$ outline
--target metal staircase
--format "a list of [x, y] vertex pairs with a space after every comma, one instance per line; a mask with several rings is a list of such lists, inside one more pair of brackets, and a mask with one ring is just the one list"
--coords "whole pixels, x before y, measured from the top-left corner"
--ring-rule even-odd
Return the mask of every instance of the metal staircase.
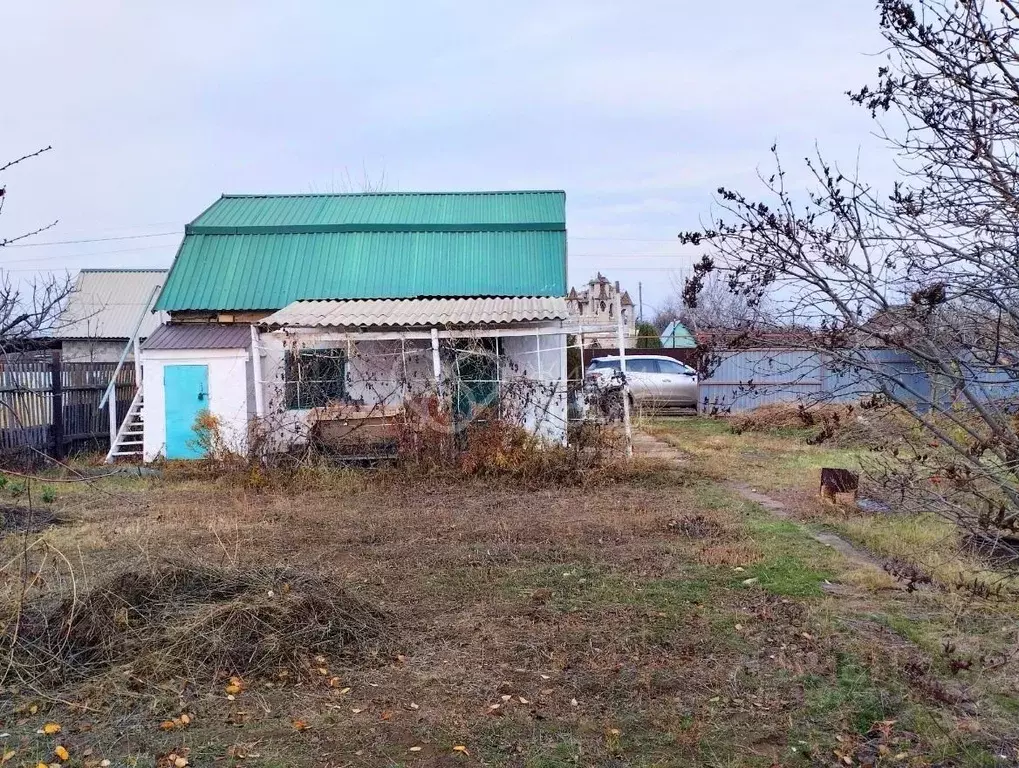
[[[144, 428], [143, 399], [141, 352], [138, 334], [143, 320], [152, 306], [162, 286], [155, 286], [137, 319], [134, 330], [126, 344], [100, 403], [100, 409], [108, 405], [110, 432], [110, 448], [106, 456], [106, 462], [111, 463], [118, 458], [132, 457], [143, 460]], [[135, 371], [136, 393], [122, 422], [118, 417], [117, 409], [116, 386], [117, 377], [128, 356], [132, 352]]]
[[120, 457], [132, 457], [140, 460], [143, 455], [144, 433], [143, 392], [140, 386], [137, 391], [112, 443], [111, 448], [107, 455], [107, 462], [111, 462]]

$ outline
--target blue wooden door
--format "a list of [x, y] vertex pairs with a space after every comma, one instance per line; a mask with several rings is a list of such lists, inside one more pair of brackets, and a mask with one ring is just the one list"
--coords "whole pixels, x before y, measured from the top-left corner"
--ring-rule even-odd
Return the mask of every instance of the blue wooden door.
[[165, 365], [164, 369], [164, 386], [166, 439], [165, 454], [167, 459], [189, 459], [202, 457], [205, 453], [197, 443], [194, 427], [197, 416], [209, 407], [208, 394], [208, 365]]

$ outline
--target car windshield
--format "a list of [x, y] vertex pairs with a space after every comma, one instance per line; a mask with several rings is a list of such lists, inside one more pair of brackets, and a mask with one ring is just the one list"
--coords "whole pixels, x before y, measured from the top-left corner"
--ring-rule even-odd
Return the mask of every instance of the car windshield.
[[619, 369], [618, 360], [602, 359], [595, 359], [590, 364], [588, 368], [588, 372], [599, 370]]

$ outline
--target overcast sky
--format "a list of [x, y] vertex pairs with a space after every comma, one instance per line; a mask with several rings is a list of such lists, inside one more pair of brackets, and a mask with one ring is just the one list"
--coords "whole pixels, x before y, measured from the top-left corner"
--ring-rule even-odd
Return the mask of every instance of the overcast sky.
[[[667, 296], [673, 270], [690, 262], [674, 238], [709, 214], [713, 192], [719, 185], [748, 186], [775, 140], [792, 165], [818, 142], [833, 159], [885, 169], [865, 112], [850, 105], [843, 92], [872, 80], [882, 45], [871, 0], [732, 0], [727, 3], [637, 0], [362, 2], [296, 0], [35, 2], [6, 0], [0, 5], [2, 96], [0, 107], [0, 163], [48, 144], [53, 150], [2, 175], [8, 194], [0, 224], [0, 238], [59, 219], [61, 223], [26, 247], [0, 249], [0, 265], [24, 278], [39, 269], [170, 266], [183, 226], [222, 193], [356, 191], [363, 174], [395, 191], [562, 188], [567, 192], [571, 284], [585, 283], [599, 269], [635, 293], [643, 281], [646, 314]], [[44, 244], [64, 240], [98, 240], [62, 246]]]

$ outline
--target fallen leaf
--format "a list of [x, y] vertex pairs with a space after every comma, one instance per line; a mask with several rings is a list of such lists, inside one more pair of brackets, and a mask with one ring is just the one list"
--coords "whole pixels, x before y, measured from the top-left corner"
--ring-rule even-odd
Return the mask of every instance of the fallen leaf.
[[542, 680], [547, 680], [551, 679], [549, 675], [543, 674], [540, 675], [540, 676]]
[[344, 695], [350, 692], [352, 688], [348, 687], [343, 687], [339, 692], [340, 695]]
[[351, 710], [353, 714], [358, 714], [362, 713], [365, 709], [358, 708], [354, 708]]
[[188, 765], [188, 761], [186, 757], [181, 756], [177, 756], [173, 762], [175, 768], [184, 768]]
[[328, 668], [324, 667], [320, 667], [316, 669], [321, 675], [325, 676], [329, 675], [329, 671]]
[[452, 748], [452, 751], [461, 753], [467, 756], [471, 755], [464, 745], [457, 745]]
[[742, 585], [749, 586], [755, 584], [760, 580], [756, 577], [752, 577], [742, 581]]
[[42, 732], [47, 735], [52, 735], [60, 732], [62, 727], [58, 724], [53, 722], [48, 722], [42, 727]]
[[341, 687], [342, 680], [338, 677], [334, 676], [330, 678], [329, 683], [330, 687], [337, 688]]
[[16, 755], [16, 750], [9, 750], [4, 753], [0, 758], [0, 764], [6, 763]]
[[420, 746], [409, 747], [409, 751], [413, 752], [417, 752], [422, 751], [423, 748]]
[[418, 704], [414, 702], [410, 702], [409, 707], [409, 708], [413, 710], [417, 710], [419, 709], [419, 705]]
[[405, 656], [401, 654], [396, 656], [396, 660], [400, 663], [404, 663], [406, 662], [406, 658]]
[[555, 690], [551, 688], [546, 688], [548, 689], [542, 689], [541, 692], [544, 695], [552, 695], [555, 691]]
[[234, 695], [238, 694], [242, 691], [242, 687], [238, 685], [231, 683], [224, 688], [225, 692], [229, 695]]
[[36, 768], [48, 768], [47, 764], [42, 762], [38, 762], [40, 763], [37, 763]]
[[530, 701], [525, 698], [521, 696], [518, 696], [518, 700], [520, 703], [525, 705], [530, 703]]
[[570, 702], [571, 706], [575, 706], [574, 707], [578, 706], [578, 702], [576, 698], [572, 698]]
[[500, 697], [503, 702], [507, 702], [511, 700], [512, 696], [508, 695], [509, 694], [505, 694]]
[[291, 721], [293, 726], [297, 731], [302, 731], [306, 730], [310, 727], [308, 723], [299, 719], [295, 719]]
[[176, 727], [175, 723], [171, 720], [167, 720], [160, 723], [160, 729], [165, 730], [171, 730]]
[[227, 756], [239, 760], [250, 758], [257, 758], [261, 755], [252, 751], [253, 744], [234, 744], [227, 748]]
[[191, 721], [191, 717], [188, 713], [183, 713], [180, 717], [181, 722], [185, 725], [189, 725]]
[[38, 706], [37, 704], [33, 704], [29, 706], [28, 710], [29, 714], [33, 715], [37, 713], [38, 711]]
[[54, 754], [62, 761], [67, 761], [69, 758], [69, 754], [66, 748], [61, 745], [57, 745], [54, 749]]
[[100, 763], [101, 768], [109, 768], [110, 765], [111, 767], [111, 761], [108, 759], [103, 759]]
[[236, 697], [232, 694], [228, 694], [227, 697], [228, 701], [235, 701]]
[[388, 710], [386, 710], [381, 713], [380, 718], [382, 720], [387, 721], [392, 718], [393, 712]]
[[326, 658], [323, 656], [319, 655], [315, 657], [315, 662], [321, 665], [327, 664], [326, 663]]
[[744, 627], [740, 624], [735, 624], [734, 627], [735, 630], [738, 631], [742, 630], [743, 628]]

